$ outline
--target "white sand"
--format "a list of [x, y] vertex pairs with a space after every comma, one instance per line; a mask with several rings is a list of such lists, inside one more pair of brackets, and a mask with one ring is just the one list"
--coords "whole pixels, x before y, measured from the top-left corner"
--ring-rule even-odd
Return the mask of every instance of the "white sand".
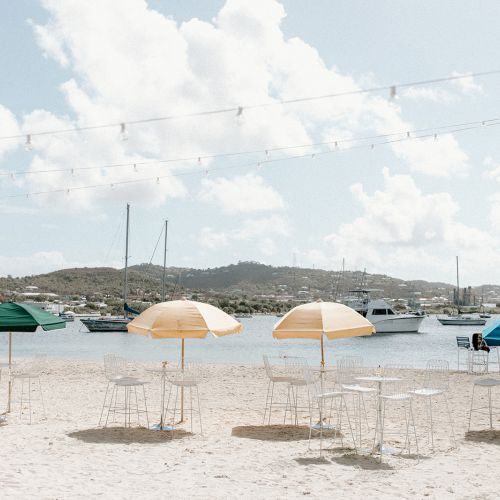
[[[436, 405], [436, 451], [430, 452], [425, 434], [425, 406], [421, 403], [416, 403], [417, 425], [419, 430], [421, 458], [388, 457], [381, 463], [369, 456], [356, 456], [351, 451], [339, 448], [339, 441], [320, 458], [317, 438], [313, 442], [313, 451], [308, 451], [307, 428], [260, 427], [267, 384], [263, 367], [220, 365], [207, 367], [201, 390], [205, 434], [184, 434], [171, 441], [169, 433], [113, 427], [98, 430], [97, 423], [106, 385], [101, 364], [76, 361], [51, 361], [51, 368], [42, 378], [48, 418], [44, 421], [38, 413], [32, 426], [19, 419], [18, 406], [14, 407], [6, 425], [0, 426], [0, 498], [148, 498], [294, 498], [306, 495], [312, 498], [467, 498], [498, 499], [499, 488], [496, 470], [500, 454], [500, 412], [493, 422], [499, 430], [465, 434], [473, 376], [453, 373], [450, 399], [459, 449], [453, 449], [443, 418], [445, 414], [444, 406]], [[148, 388], [151, 421], [158, 421], [158, 381], [154, 379]], [[4, 405], [6, 375], [3, 371], [0, 403]], [[475, 429], [487, 429], [486, 419], [475, 419]], [[370, 421], [374, 424], [373, 400], [368, 400]], [[272, 421], [278, 425], [283, 419], [277, 411]], [[500, 386], [494, 399], [500, 408]], [[370, 432], [364, 444], [368, 447]]]

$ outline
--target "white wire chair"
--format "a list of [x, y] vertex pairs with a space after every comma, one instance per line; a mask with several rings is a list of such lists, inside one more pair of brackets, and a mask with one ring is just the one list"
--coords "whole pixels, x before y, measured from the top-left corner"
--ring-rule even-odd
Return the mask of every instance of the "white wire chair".
[[423, 386], [413, 391], [415, 395], [428, 400], [427, 411], [427, 427], [430, 438], [431, 449], [434, 449], [434, 429], [433, 398], [440, 396], [444, 399], [448, 419], [448, 423], [452, 440], [454, 446], [456, 446], [456, 442], [453, 423], [446, 393], [449, 389], [449, 363], [445, 360], [429, 360], [427, 363]]
[[[100, 426], [106, 409], [108, 410], [107, 417], [109, 416], [109, 411], [113, 403], [113, 396], [115, 396], [114, 385], [117, 382], [122, 379], [129, 379], [138, 380], [137, 378], [130, 375], [128, 363], [124, 358], [112, 354], [108, 354], [103, 357], [104, 367], [104, 375], [107, 380], [107, 384], [99, 421], [97, 426]], [[113, 387], [111, 393], [109, 390], [111, 385]], [[110, 397], [108, 401], [108, 393]]]
[[[376, 430], [374, 441], [374, 449], [378, 446], [381, 460], [384, 453], [384, 440], [386, 424], [386, 410], [389, 404], [393, 404], [396, 410], [400, 409], [403, 410], [404, 420], [404, 429], [405, 439], [404, 444], [400, 451], [401, 455], [406, 449], [408, 454], [411, 454], [410, 426], [413, 428], [413, 434], [415, 441], [416, 454], [418, 455], [418, 441], [412, 404], [412, 393], [414, 389], [412, 381], [406, 378], [392, 381], [385, 384], [382, 394], [379, 396], [382, 407], [381, 416], [381, 421], [379, 421], [379, 412], [377, 412], [377, 419]], [[401, 375], [400, 370], [400, 365], [388, 365], [384, 370], [384, 377], [392, 377], [396, 378], [396, 375]]]
[[[202, 381], [200, 364], [192, 363], [186, 363], [182, 369], [173, 373], [170, 383], [171, 385], [165, 412], [165, 418], [168, 419], [169, 412], [172, 416], [170, 430], [175, 430], [175, 426], [178, 424], [177, 417], [182, 418], [182, 411], [190, 415], [190, 427], [192, 433], [194, 428], [193, 423], [194, 422], [193, 415], [197, 415], [198, 417], [200, 432], [203, 436], [202, 416], [199, 393], [199, 385]], [[185, 391], [190, 395], [187, 399], [185, 396]], [[173, 408], [170, 404], [173, 398]], [[171, 395], [175, 389], [175, 396]]]
[[[330, 423], [334, 400], [337, 400], [339, 404], [335, 406], [336, 410], [336, 423], [334, 427], [334, 437], [338, 435], [340, 439], [343, 448], [342, 418], [344, 409], [354, 448], [357, 452], [356, 442], [345, 398], [346, 392], [341, 390], [325, 392], [314, 376], [306, 361], [303, 366], [303, 378], [307, 386], [309, 397], [309, 449], [311, 448], [312, 431], [320, 432], [320, 455], [322, 454], [323, 448], [323, 431], [331, 428]], [[317, 424], [313, 425], [313, 416], [315, 407], [317, 407], [319, 415], [319, 419]], [[325, 404], [330, 402], [329, 414], [325, 416]]]
[[29, 418], [29, 423], [32, 424], [32, 416], [35, 412], [33, 405], [35, 398], [32, 397], [39, 391], [39, 400], [41, 404], [43, 418], [46, 419], [45, 406], [41, 381], [41, 375], [46, 370], [47, 364], [47, 358], [46, 354], [36, 354], [34, 358], [15, 367], [11, 373], [12, 381], [12, 391], [13, 393], [16, 380], [21, 381], [21, 390], [19, 403], [20, 407], [19, 416], [22, 418], [24, 408], [27, 403]]
[[364, 375], [363, 365], [363, 361], [361, 357], [353, 356], [343, 357], [339, 362], [337, 368], [337, 384], [341, 390], [353, 395], [356, 411], [355, 415], [357, 422], [357, 434], [360, 446], [362, 441], [362, 435], [363, 419], [368, 431], [370, 430], [367, 413], [365, 399], [365, 395], [371, 395], [376, 394], [377, 389], [373, 387], [368, 387], [361, 384], [357, 378]]
[[[290, 396], [290, 383], [297, 379], [298, 374], [294, 370], [293, 363], [289, 362], [287, 367], [284, 361], [287, 358], [279, 358], [271, 357], [267, 355], [263, 355], [263, 360], [266, 373], [269, 381], [266, 395], [265, 408], [262, 423], [266, 423], [266, 416], [268, 420], [267, 424], [270, 425], [273, 408], [284, 408], [285, 412], [284, 420], [286, 420], [286, 414], [291, 405]], [[279, 401], [275, 401], [274, 394], [276, 384], [283, 385], [287, 392], [287, 397], [285, 402]], [[292, 373], [288, 370], [292, 368]]]

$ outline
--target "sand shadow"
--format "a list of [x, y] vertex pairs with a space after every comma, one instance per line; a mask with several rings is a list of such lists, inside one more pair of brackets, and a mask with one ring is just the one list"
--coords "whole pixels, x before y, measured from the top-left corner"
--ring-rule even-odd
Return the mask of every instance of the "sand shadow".
[[[309, 440], [309, 426], [279, 425], [262, 425], [260, 426], [237, 426], [232, 429], [232, 436], [236, 437], [268, 441], [294, 441]], [[326, 437], [333, 433], [325, 431], [323, 435]], [[313, 433], [313, 438], [315, 437]]]
[[492, 430], [486, 429], [488, 430], [469, 431], [465, 433], [465, 440], [473, 442], [481, 442], [500, 445], [500, 430]]
[[192, 433], [179, 429], [172, 431], [155, 431], [140, 427], [138, 428], [110, 427], [106, 428], [97, 428], [81, 430], [68, 433], [69, 437], [77, 439], [86, 443], [127, 444], [158, 444], [172, 441], [174, 439], [181, 439], [192, 435]]
[[360, 469], [365, 470], [392, 470], [395, 468], [387, 463], [383, 461], [381, 462], [378, 457], [372, 456], [368, 456], [360, 455], [354, 454], [348, 454], [341, 456], [337, 456], [331, 457], [331, 461], [341, 465], [349, 466]]
[[328, 460], [327, 460], [325, 456], [321, 456], [317, 457], [303, 457], [295, 458], [294, 460], [300, 465], [321, 465], [330, 464], [331, 466], [332, 462]]

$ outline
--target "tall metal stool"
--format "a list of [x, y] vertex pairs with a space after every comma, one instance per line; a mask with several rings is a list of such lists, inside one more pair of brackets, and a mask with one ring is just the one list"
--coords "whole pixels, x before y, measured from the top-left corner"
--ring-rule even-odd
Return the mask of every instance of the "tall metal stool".
[[[141, 414], [145, 414], [147, 427], [149, 428], [149, 422], [146, 397], [145, 386], [147, 382], [139, 380], [135, 378], [124, 378], [114, 381], [114, 385], [104, 427], [107, 427], [110, 415], [113, 414], [113, 421], [114, 423], [117, 415], [123, 415], [124, 423], [124, 427], [132, 427], [132, 414], [135, 414], [137, 418], [137, 425], [141, 426]], [[139, 404], [139, 399], [137, 393], [137, 387], [142, 387], [143, 403], [143, 408]]]
[[[42, 373], [46, 366], [46, 354], [37, 354], [34, 358], [25, 364], [19, 366], [19, 368], [11, 372], [12, 386], [12, 392], [14, 392], [15, 381], [18, 380], [21, 382], [21, 387], [19, 403], [20, 404], [19, 415], [21, 419], [26, 405], [29, 415], [29, 423], [32, 424], [32, 417], [35, 413], [35, 409], [33, 403], [38, 399], [41, 405], [42, 413], [44, 420], [46, 416], [41, 382], [40, 378]], [[35, 396], [38, 390], [38, 397]]]
[[[469, 415], [468, 431], [470, 431], [471, 422], [471, 418], [473, 413], [485, 414], [489, 416], [490, 431], [493, 429], [493, 410], [498, 410], [499, 412], [500, 408], [492, 406], [491, 392], [493, 387], [500, 385], [500, 379], [481, 379], [474, 382], [472, 394], [471, 399], [471, 405]], [[473, 404], [474, 400], [475, 388], [477, 387], [485, 387], [487, 390], [488, 402], [488, 406], [481, 406], [474, 408]]]
[[[168, 419], [169, 412], [172, 416], [171, 425], [168, 430], [174, 431], [177, 425], [182, 422], [177, 421], [178, 416], [182, 419], [183, 414], [189, 415], [190, 421], [191, 432], [193, 432], [193, 415], [197, 415], [199, 420], [200, 434], [203, 434], [201, 408], [199, 394], [199, 386], [201, 379], [198, 365], [191, 364], [185, 364], [184, 368], [176, 372], [170, 382], [171, 388], [175, 389], [175, 396], [169, 394], [165, 414], [165, 419]], [[173, 398], [173, 407], [169, 406]]]

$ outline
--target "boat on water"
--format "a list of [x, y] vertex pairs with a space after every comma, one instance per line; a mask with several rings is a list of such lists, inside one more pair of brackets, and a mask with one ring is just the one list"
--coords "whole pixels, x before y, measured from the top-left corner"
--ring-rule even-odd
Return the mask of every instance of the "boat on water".
[[443, 325], [471, 326], [484, 326], [486, 323], [486, 319], [480, 318], [482, 317], [471, 315], [459, 314], [454, 316], [450, 315], [445, 317], [438, 318], [438, 321]]
[[456, 258], [456, 277], [457, 281], [456, 292], [456, 302], [458, 314], [454, 315], [450, 315], [443, 317], [437, 317], [438, 321], [443, 325], [448, 326], [448, 325], [463, 326], [484, 326], [487, 320], [479, 316], [481, 315], [462, 314], [460, 310], [460, 297], [459, 276], [459, 272], [458, 255]]
[[73, 322], [75, 319], [75, 313], [69, 311], [67, 312], [60, 312], [58, 316], [66, 322]]
[[418, 332], [420, 326], [424, 318], [424, 314], [413, 314], [409, 313], [403, 314], [397, 314], [385, 300], [379, 299], [370, 299], [370, 290], [362, 289], [348, 291], [350, 295], [344, 302], [344, 304], [354, 309], [372, 323], [375, 327], [377, 333], [411, 333]]
[[251, 314], [247, 313], [244, 313], [240, 314], [236, 314], [235, 313], [234, 318], [239, 319], [249, 318], [253, 318], [253, 316]]
[[128, 253], [129, 231], [129, 226], [130, 204], [127, 204], [126, 211], [126, 232], [125, 255], [124, 282], [124, 289], [123, 293], [124, 305], [124, 313], [123, 317], [119, 317], [103, 316], [95, 318], [91, 318], [81, 319], [81, 321], [90, 332], [126, 332], [128, 323], [132, 320], [134, 316], [140, 313], [129, 307], [126, 302], [128, 293]]

